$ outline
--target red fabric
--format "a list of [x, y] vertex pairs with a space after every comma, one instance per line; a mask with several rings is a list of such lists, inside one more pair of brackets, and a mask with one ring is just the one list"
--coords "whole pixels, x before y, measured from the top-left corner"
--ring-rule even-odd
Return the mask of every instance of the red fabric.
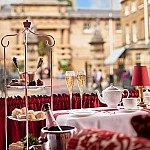
[[[139, 94], [138, 90], [134, 90], [130, 89], [127, 91], [129, 91], [129, 97], [138, 97], [139, 95]], [[126, 98], [128, 94], [128, 92], [125, 90], [122, 96], [122, 98]]]
[[70, 113], [64, 112], [62, 113], [56, 113], [53, 115], [55, 119], [60, 115], [68, 114]]
[[146, 108], [143, 108], [142, 111], [146, 111], [146, 112], [150, 113], [150, 109]]
[[145, 149], [146, 150], [150, 149], [150, 140], [145, 139], [143, 138], [131, 137], [125, 134], [111, 131], [107, 130], [99, 129], [82, 129], [76, 134], [72, 137], [70, 139], [68, 142], [67, 146], [67, 150], [80, 150], [78, 149], [87, 150], [134, 150], [141, 150]]
[[[15, 121], [8, 119], [8, 127], [7, 131], [8, 133], [8, 145], [12, 143], [12, 142], [16, 142], [22, 139], [26, 134], [26, 123], [24, 122]], [[43, 104], [52, 102], [50, 101], [51, 97], [46, 95], [42, 96], [41, 95], [35, 96], [33, 96], [35, 95], [28, 97], [28, 102], [29, 106], [28, 107], [31, 111], [31, 109], [35, 111], [41, 110]], [[53, 94], [53, 109], [56, 110], [65, 110], [70, 108], [70, 104], [69, 95], [67, 94]], [[0, 132], [0, 150], [6, 149], [5, 148], [5, 100], [4, 98], [0, 98]], [[15, 108], [20, 108], [25, 107], [25, 98], [19, 97], [21, 96], [17, 96], [15, 97], [8, 97], [7, 100], [7, 104], [8, 116], [10, 116], [12, 112]], [[93, 94], [84, 94], [83, 99], [83, 108], [96, 107], [105, 106], [104, 104], [100, 103], [96, 94], [92, 93]], [[32, 133], [34, 136], [39, 137], [40, 135], [41, 128], [45, 126], [45, 120], [43, 121], [29, 122], [29, 133]], [[73, 96], [73, 108], [75, 108], [76, 109], [81, 107], [80, 104], [80, 96], [78, 93], [74, 93]]]
[[150, 139], [150, 115], [149, 114], [147, 115], [137, 115], [132, 117], [131, 122], [132, 125], [136, 132], [138, 137], [142, 137], [145, 138]]
[[[24, 122], [13, 121], [9, 119], [8, 120], [8, 145], [12, 143], [12, 142], [16, 142], [22, 138], [26, 135], [26, 123]], [[53, 109], [56, 110], [65, 110], [70, 108], [70, 104], [69, 95], [67, 94], [53, 94]], [[5, 100], [4, 98], [0, 98], [0, 132], [0, 150], [6, 149], [5, 148]], [[34, 96], [35, 95], [28, 97], [29, 109], [35, 110], [41, 110], [42, 105], [46, 103], [50, 103], [51, 101], [50, 102], [51, 97], [46, 95], [41, 96], [43, 95]], [[106, 104], [102, 104], [99, 100], [97, 94], [93, 93], [89, 94], [84, 94], [83, 97], [83, 108], [90, 108], [106, 106]], [[16, 108], [20, 108], [25, 107], [25, 99], [19, 96], [13, 97], [15, 98], [9, 97], [7, 98], [7, 102], [8, 106], [7, 107], [8, 111], [8, 115], [11, 115], [12, 111]], [[45, 126], [45, 121], [40, 121], [36, 122], [29, 122], [29, 132], [32, 133], [34, 134], [32, 135], [39, 137], [41, 128]], [[76, 109], [81, 108], [80, 95], [79, 93], [74, 93], [73, 96], [72, 105], [73, 103], [73, 109]], [[129, 92], [135, 96], [137, 96], [137, 91], [132, 90], [132, 91]], [[127, 95], [123, 95], [124, 97]]]

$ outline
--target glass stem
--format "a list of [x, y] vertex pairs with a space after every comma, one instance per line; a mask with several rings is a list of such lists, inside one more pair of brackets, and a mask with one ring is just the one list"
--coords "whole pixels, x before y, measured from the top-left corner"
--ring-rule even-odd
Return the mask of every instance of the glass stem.
[[70, 93], [70, 108], [72, 111], [72, 93]]
[[80, 96], [81, 102], [81, 110], [82, 108], [82, 102], [83, 98], [82, 100], [83, 94], [84, 93], [80, 92]]

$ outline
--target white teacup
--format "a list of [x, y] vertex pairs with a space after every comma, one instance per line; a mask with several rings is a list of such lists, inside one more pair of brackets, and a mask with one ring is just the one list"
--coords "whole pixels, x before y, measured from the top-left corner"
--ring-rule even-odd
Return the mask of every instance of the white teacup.
[[139, 98], [135, 98], [131, 97], [132, 98], [124, 98], [122, 99], [123, 105], [126, 109], [129, 109], [136, 108], [139, 101]]
[[146, 104], [150, 104], [150, 96], [144, 96], [144, 101]]

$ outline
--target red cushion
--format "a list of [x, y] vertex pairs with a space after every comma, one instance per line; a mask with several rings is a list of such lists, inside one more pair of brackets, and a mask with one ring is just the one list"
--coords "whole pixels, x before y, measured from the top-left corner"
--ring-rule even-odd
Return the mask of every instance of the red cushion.
[[69, 140], [67, 146], [68, 150], [107, 150], [144, 150], [150, 150], [150, 140], [142, 138], [132, 137], [122, 133], [119, 133], [107, 130], [99, 129], [82, 129]]
[[[131, 122], [131, 123], [133, 127], [137, 133], [138, 136], [141, 137], [150, 139], [150, 114], [146, 115], [137, 115], [132, 117]], [[145, 110], [146, 112], [146, 108], [144, 108]]]

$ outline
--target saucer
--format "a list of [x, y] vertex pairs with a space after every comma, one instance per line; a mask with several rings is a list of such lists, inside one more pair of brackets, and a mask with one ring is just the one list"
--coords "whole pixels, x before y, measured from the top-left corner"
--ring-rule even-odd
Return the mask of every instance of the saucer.
[[77, 110], [79, 111], [74, 111], [70, 112], [75, 116], [82, 117], [90, 116], [96, 113], [97, 113], [97, 111], [93, 111], [85, 110]]
[[122, 106], [123, 107], [120, 107], [118, 108], [119, 112], [133, 112], [138, 111], [142, 109], [141, 107], [129, 108], [129, 109]]

